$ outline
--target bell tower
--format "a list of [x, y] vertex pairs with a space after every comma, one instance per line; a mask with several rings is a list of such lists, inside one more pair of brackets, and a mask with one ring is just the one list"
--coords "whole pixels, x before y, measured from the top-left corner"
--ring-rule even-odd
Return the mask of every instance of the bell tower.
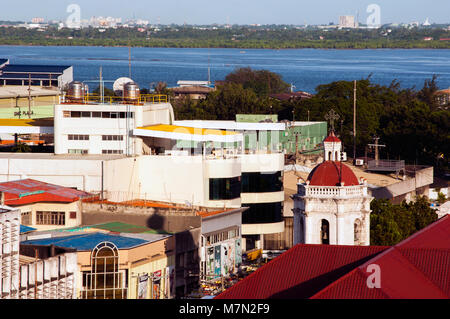
[[342, 142], [341, 141], [338, 137], [337, 138], [332, 130], [328, 137], [324, 140], [324, 161], [340, 161], [341, 159]]

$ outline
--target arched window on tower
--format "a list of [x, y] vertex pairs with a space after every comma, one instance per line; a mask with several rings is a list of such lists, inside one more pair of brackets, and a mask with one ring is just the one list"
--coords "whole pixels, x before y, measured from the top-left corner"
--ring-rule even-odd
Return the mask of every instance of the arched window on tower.
[[328, 159], [327, 160], [331, 161], [332, 159], [332, 153], [330, 150], [328, 153]]
[[325, 245], [329, 245], [329, 223], [326, 219], [322, 219], [321, 224], [321, 232], [320, 236], [321, 240], [321, 244]]
[[354, 223], [354, 244], [357, 245], [361, 245], [361, 238], [362, 224], [360, 220], [358, 219], [356, 219]]
[[339, 161], [340, 160], [339, 153], [337, 150], [335, 153], [335, 161]]

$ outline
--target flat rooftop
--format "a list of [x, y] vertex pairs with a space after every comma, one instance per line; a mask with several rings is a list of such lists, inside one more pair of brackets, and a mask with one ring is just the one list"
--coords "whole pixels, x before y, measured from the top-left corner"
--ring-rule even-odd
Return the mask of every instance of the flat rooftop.
[[54, 153], [6, 153], [0, 152], [0, 159], [34, 159], [57, 160], [114, 160], [128, 157], [122, 154], [118, 155], [102, 155], [88, 154], [84, 155], [68, 154], [55, 155]]
[[133, 130], [133, 135], [170, 139], [175, 140], [204, 141], [227, 142], [235, 142], [242, 141], [243, 137], [241, 134], [234, 132], [222, 130], [203, 128], [199, 128], [184, 126], [160, 124], [162, 125], [155, 125], [137, 128]]
[[[29, 96], [28, 86], [0, 86], [0, 98], [16, 98], [18, 97], [23, 98]], [[55, 88], [48, 88], [33, 86], [31, 86], [31, 91], [30, 93], [32, 97], [45, 96], [60, 96], [60, 91]]]

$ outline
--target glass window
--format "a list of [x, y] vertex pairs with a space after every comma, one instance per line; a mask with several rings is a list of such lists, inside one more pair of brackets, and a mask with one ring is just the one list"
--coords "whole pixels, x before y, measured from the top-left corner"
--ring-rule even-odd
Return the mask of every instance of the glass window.
[[259, 173], [261, 172], [253, 173], [242, 173], [242, 193], [255, 193], [274, 192], [278, 192], [283, 191], [283, 173], [281, 171], [274, 173]]
[[100, 118], [102, 114], [100, 113], [102, 112], [92, 112], [92, 117], [95, 118]]
[[111, 113], [109, 112], [102, 112], [102, 118], [111, 118]]
[[71, 117], [74, 118], [80, 118], [81, 116], [81, 112], [77, 111], [71, 111]]
[[81, 117], [86, 118], [90, 118], [91, 116], [91, 112], [81, 112]]
[[235, 177], [233, 178], [214, 178], [209, 180], [209, 200], [228, 200], [238, 198], [240, 197], [241, 189], [241, 177]]
[[242, 224], [253, 224], [274, 223], [282, 221], [283, 203], [281, 202], [274, 203], [249, 204], [242, 204], [243, 207], [249, 207], [249, 209], [243, 212], [242, 219]]

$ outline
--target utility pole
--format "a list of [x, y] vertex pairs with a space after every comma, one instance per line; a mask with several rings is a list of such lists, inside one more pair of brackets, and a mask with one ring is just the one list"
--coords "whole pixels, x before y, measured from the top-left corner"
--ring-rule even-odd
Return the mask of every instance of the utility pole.
[[28, 90], [28, 118], [31, 119], [31, 73], [29, 73]]
[[380, 138], [375, 136], [374, 139], [374, 144], [367, 145], [375, 148], [375, 158], [376, 164], [378, 167], [379, 156], [379, 152], [378, 148], [381, 147], [386, 147], [386, 145], [382, 145], [378, 144], [378, 142]]
[[357, 88], [357, 82], [355, 79], [354, 84], [354, 98], [353, 123], [353, 163], [355, 166], [356, 162], [356, 106]]

